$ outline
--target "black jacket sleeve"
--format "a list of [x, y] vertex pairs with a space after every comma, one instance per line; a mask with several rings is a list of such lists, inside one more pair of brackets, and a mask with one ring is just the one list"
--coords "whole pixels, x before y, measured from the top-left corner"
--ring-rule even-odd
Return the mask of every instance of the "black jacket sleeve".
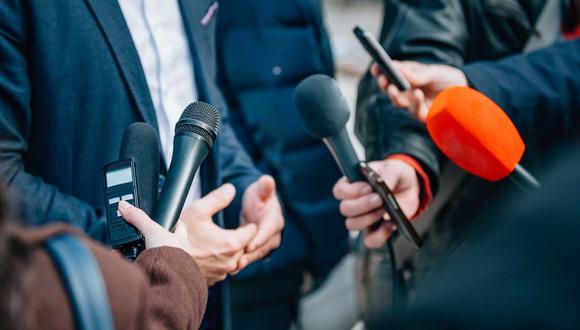
[[[427, 1], [405, 0], [385, 0], [384, 20], [380, 38], [382, 44], [392, 57], [399, 60], [411, 60], [427, 63], [438, 63], [461, 67], [467, 62], [484, 59], [494, 59], [522, 51], [528, 39], [533, 32], [533, 24], [544, 4], [544, 0], [522, 0], [518, 1], [496, 0], [433, 0]], [[419, 161], [430, 176], [433, 189], [437, 189], [437, 180], [441, 156], [431, 141], [423, 126], [393, 106], [377, 87], [376, 80], [367, 74], [359, 86], [355, 131], [367, 149], [367, 157], [371, 159], [383, 158], [393, 153], [402, 153], [410, 155]]]
[[[463, 9], [459, 0], [445, 1], [416, 2], [399, 0], [386, 0], [384, 11], [384, 20], [380, 39], [383, 46], [392, 57], [399, 60], [414, 60], [430, 63], [443, 63], [459, 66], [463, 64], [468, 40]], [[406, 154], [419, 161], [429, 176], [432, 191], [436, 192], [438, 188], [441, 156], [422, 124], [418, 122], [404, 111], [393, 106], [388, 97], [379, 90], [375, 79], [367, 73], [359, 86], [355, 127], [355, 133], [367, 149], [367, 159], [382, 159], [396, 153]]]
[[69, 195], [61, 193], [56, 187], [45, 182], [40, 178], [26, 172], [25, 154], [28, 148], [27, 142], [30, 132], [33, 115], [30, 103], [32, 93], [29, 78], [29, 63], [27, 59], [31, 54], [27, 44], [27, 29], [28, 25], [23, 1], [7, 0], [0, 7], [0, 184], [7, 186], [20, 195], [23, 204], [21, 208], [26, 214], [27, 219], [34, 224], [42, 224], [53, 221], [66, 222], [81, 228], [95, 239], [104, 240], [104, 216], [99, 217], [90, 205]]

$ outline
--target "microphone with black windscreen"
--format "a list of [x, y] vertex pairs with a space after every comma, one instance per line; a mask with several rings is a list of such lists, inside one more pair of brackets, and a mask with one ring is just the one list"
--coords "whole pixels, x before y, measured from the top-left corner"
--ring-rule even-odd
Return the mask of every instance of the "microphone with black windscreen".
[[150, 216], [153, 212], [154, 208], [158, 198], [159, 168], [160, 160], [160, 150], [159, 137], [157, 131], [149, 124], [142, 122], [137, 122], [130, 125], [125, 132], [121, 146], [119, 159], [133, 159], [136, 166], [136, 176], [139, 183], [139, 194], [140, 208]]
[[137, 122], [130, 125], [124, 133], [121, 144], [119, 160], [104, 166], [105, 184], [105, 201], [107, 221], [107, 236], [110, 246], [118, 250], [129, 260], [134, 260], [145, 247], [141, 233], [133, 226], [123, 219], [118, 209], [119, 201], [125, 201], [144, 210], [147, 214], [151, 214], [158, 197], [158, 184], [160, 155], [159, 138], [155, 129], [146, 123]]
[[180, 215], [195, 175], [201, 164], [210, 151], [216, 139], [220, 124], [220, 116], [215, 106], [202, 102], [194, 102], [187, 106], [176, 125], [173, 146], [173, 153], [171, 162], [163, 188], [155, 210], [153, 218], [164, 228], [172, 231]]
[[[394, 196], [380, 176], [365, 163], [360, 161], [355, 152], [346, 129], [346, 124], [350, 115], [349, 107], [336, 81], [329, 76], [318, 74], [307, 78], [298, 85], [295, 91], [294, 98], [300, 118], [306, 129], [311, 135], [324, 141], [342, 172], [350, 181], [367, 181], [383, 200], [383, 206], [399, 230], [418, 248], [422, 245], [422, 240], [402, 211]], [[381, 218], [372, 228], [377, 228], [382, 222]]]

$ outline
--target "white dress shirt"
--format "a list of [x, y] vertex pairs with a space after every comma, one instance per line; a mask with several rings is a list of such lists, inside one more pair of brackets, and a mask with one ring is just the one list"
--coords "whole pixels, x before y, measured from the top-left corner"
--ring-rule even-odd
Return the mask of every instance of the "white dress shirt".
[[[170, 165], [173, 149], [173, 142], [175, 126], [186, 106], [198, 98], [194, 74], [192, 58], [179, 6], [178, 0], [117, 0], [120, 6], [140, 59], [155, 110], [163, 155], [168, 166]], [[201, 197], [201, 184], [198, 170], [186, 201], [186, 205]]]

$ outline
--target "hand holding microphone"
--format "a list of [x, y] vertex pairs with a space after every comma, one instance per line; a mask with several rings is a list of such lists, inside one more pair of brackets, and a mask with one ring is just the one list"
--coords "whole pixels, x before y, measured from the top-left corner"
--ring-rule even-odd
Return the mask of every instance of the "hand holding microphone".
[[[334, 185], [333, 192], [334, 197], [340, 201], [340, 213], [346, 217], [346, 227], [350, 230], [356, 231], [365, 230], [381, 218], [385, 220], [380, 230], [368, 231], [364, 239], [365, 245], [370, 248], [382, 247], [396, 229], [396, 225], [391, 221], [389, 216], [382, 207], [383, 201], [367, 182], [349, 182], [344, 176]], [[382, 176], [394, 195], [406, 216], [410, 218], [417, 213], [420, 203], [421, 186], [414, 168], [403, 161], [394, 159], [386, 159], [378, 161], [369, 162], [369, 166]]]
[[140, 230], [145, 239], [146, 249], [164, 246], [180, 248], [192, 256], [204, 275], [208, 285], [212, 285], [225, 279], [229, 273], [240, 270], [238, 263], [248, 244], [256, 235], [257, 227], [253, 224], [242, 226], [234, 230], [226, 230], [213, 223], [212, 216], [229, 205], [235, 196], [235, 189], [231, 184], [226, 184], [208, 194], [185, 209], [175, 227], [174, 233], [170, 232], [157, 223], [150, 219], [148, 215], [140, 209], [125, 202], [120, 202], [119, 209], [124, 219]]
[[[397, 189], [397, 182], [411, 182], [406, 180], [399, 180], [400, 173], [393, 172], [377, 174], [365, 163], [359, 160], [352, 145], [345, 126], [350, 115], [349, 107], [335, 80], [325, 75], [313, 75], [301, 82], [296, 89], [294, 97], [299, 115], [306, 129], [312, 135], [324, 141], [346, 179], [351, 182], [352, 186], [344, 181], [338, 187], [346, 189], [338, 196], [350, 200], [341, 205], [341, 209], [346, 217], [356, 220], [350, 222], [373, 222], [371, 226], [367, 227], [367, 235], [378, 238], [370, 240], [370, 246], [376, 247], [375, 241], [384, 243], [390, 236], [394, 229], [392, 224], [383, 221], [383, 212], [388, 213], [388, 217], [396, 224], [398, 230], [418, 248], [422, 245], [422, 240], [409, 221], [407, 212], [412, 210], [403, 209], [398, 202], [398, 197], [403, 197], [398, 190], [399, 195], [393, 195], [392, 189]], [[419, 192], [414, 196], [419, 200]], [[396, 185], [389, 187], [389, 183]], [[412, 191], [409, 196], [413, 195]]]
[[273, 179], [268, 176], [264, 176], [249, 186], [244, 193], [242, 205], [242, 214], [243, 218], [241, 226], [235, 230], [225, 230], [214, 224], [211, 217], [231, 204], [235, 194], [235, 188], [228, 184], [221, 186], [183, 211], [184, 204], [195, 174], [216, 140], [220, 124], [220, 115], [216, 108], [209, 104], [201, 102], [194, 102], [185, 109], [175, 128], [174, 150], [167, 178], [154, 213], [155, 220], [166, 230], [172, 230], [180, 222], [185, 224], [190, 240], [194, 247], [194, 257], [204, 272], [210, 285], [225, 278], [228, 273], [238, 272], [250, 263], [266, 255], [279, 246], [284, 222]]

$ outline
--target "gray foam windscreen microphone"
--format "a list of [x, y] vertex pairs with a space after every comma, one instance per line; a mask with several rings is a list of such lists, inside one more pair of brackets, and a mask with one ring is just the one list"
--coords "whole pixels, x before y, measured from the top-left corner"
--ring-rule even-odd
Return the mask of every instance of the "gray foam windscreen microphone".
[[337, 82], [333, 78], [321, 74], [317, 74], [309, 77], [302, 81], [297, 87], [294, 94], [294, 98], [298, 112], [302, 122], [309, 133], [318, 138], [324, 138], [337, 135], [345, 126], [349, 118], [350, 114], [348, 103], [342, 94]]
[[299, 115], [303, 124], [308, 132], [314, 136], [323, 140], [329, 149], [342, 172], [350, 181], [359, 181], [364, 179], [358, 168], [359, 160], [355, 152], [345, 127], [350, 115], [349, 107], [336, 81], [330, 77], [321, 74], [317, 74], [309, 77], [302, 81], [297, 87], [294, 94], [294, 98]]

